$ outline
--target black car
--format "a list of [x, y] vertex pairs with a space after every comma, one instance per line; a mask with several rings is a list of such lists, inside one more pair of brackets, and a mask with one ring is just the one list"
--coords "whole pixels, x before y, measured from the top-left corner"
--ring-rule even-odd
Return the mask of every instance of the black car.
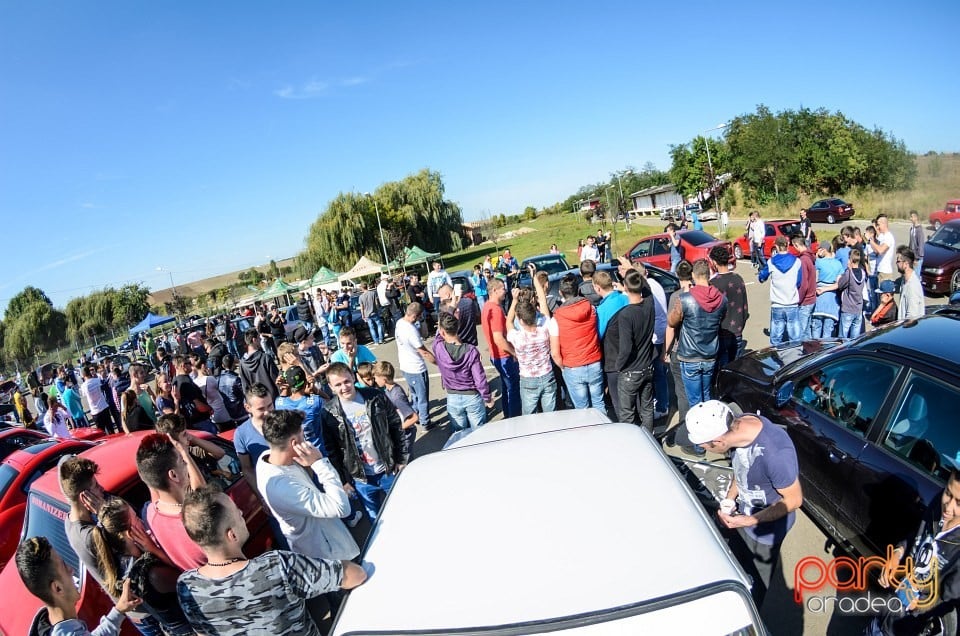
[[758, 412], [786, 428], [797, 449], [805, 509], [840, 546], [863, 555], [880, 554], [915, 530], [924, 506], [940, 493], [952, 469], [960, 467], [960, 431], [956, 413], [960, 401], [960, 314], [954, 311], [896, 323], [844, 343], [811, 341], [755, 351], [729, 364], [716, 375], [716, 397], [739, 406], [745, 412]]
[[817, 201], [807, 208], [807, 217], [812, 222], [825, 222], [831, 224], [854, 217], [855, 212], [854, 206], [838, 198], [830, 198]]

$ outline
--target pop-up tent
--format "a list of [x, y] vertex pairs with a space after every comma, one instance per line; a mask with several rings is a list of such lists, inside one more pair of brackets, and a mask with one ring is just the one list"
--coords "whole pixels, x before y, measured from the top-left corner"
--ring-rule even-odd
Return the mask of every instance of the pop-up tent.
[[339, 273], [336, 272], [326, 267], [320, 267], [320, 268], [309, 281], [309, 287], [317, 287], [321, 285], [332, 283], [338, 281]]
[[298, 291], [298, 287], [285, 282], [282, 278], [277, 278], [270, 286], [260, 293], [257, 299], [263, 301], [281, 297], [286, 298], [286, 304], [290, 304], [290, 298], [289, 293]]
[[[402, 266], [404, 268], [417, 265], [424, 264], [440, 259], [441, 253], [430, 253], [417, 246], [411, 247], [404, 247], [404, 256]], [[401, 264], [397, 258], [390, 262], [391, 269], [401, 269]]]
[[130, 334], [134, 334], [151, 329], [156, 326], [168, 323], [174, 321], [176, 317], [170, 316], [158, 316], [149, 311], [145, 318], [135, 326], [129, 330]]
[[385, 266], [374, 261], [363, 255], [354, 266], [348, 271], [338, 276], [340, 281], [357, 278], [361, 278], [378, 274], [384, 270]]

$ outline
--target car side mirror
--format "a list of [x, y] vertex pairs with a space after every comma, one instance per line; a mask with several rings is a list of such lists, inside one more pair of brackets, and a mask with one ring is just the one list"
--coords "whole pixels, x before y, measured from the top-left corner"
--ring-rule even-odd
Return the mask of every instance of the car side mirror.
[[788, 380], [778, 388], [776, 395], [777, 408], [783, 407], [791, 398], [793, 394], [795, 386], [793, 380]]

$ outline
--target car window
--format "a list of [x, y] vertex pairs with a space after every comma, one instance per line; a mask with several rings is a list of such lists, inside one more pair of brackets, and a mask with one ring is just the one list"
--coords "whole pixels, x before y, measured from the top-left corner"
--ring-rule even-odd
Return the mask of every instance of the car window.
[[225, 451], [224, 457], [218, 460], [204, 453], [202, 457], [195, 455], [195, 459], [199, 469], [208, 483], [216, 483], [224, 492], [241, 477], [240, 464], [234, 446], [219, 439], [210, 440]]
[[15, 452], [48, 440], [44, 438], [32, 435], [22, 434], [18, 434], [4, 437], [0, 442], [0, 461]]
[[669, 248], [668, 241], [664, 239], [658, 240], [652, 240], [652, 255], [661, 255], [669, 253]]
[[7, 464], [0, 464], [0, 498], [2, 498], [20, 472]]
[[955, 425], [956, 404], [960, 404], [960, 390], [933, 378], [917, 373], [912, 373], [907, 382], [894, 416], [884, 431], [883, 445], [930, 474], [945, 481], [952, 469], [960, 465], [960, 430]]
[[714, 237], [707, 233], [699, 230], [689, 230], [684, 232], [680, 235], [684, 240], [692, 245], [697, 246], [717, 240]]
[[765, 235], [768, 236], [774, 236], [776, 235], [776, 231], [773, 225], [771, 224], [765, 224]]
[[24, 539], [33, 537], [42, 536], [46, 537], [68, 565], [72, 568], [76, 576], [80, 569], [79, 559], [67, 540], [64, 522], [69, 512], [65, 503], [57, 502], [33, 491], [29, 496], [25, 521]]
[[823, 209], [827, 207], [827, 203], [823, 201], [821, 201], [816, 203], [809, 209]]
[[795, 383], [794, 398], [851, 431], [864, 436], [873, 422], [900, 369], [896, 364], [865, 358], [852, 358], [835, 362], [812, 372]]
[[957, 251], [960, 251], [960, 228], [946, 225], [943, 225], [927, 242], [932, 245], [934, 245]]
[[800, 233], [799, 223], [785, 223], [780, 225], [780, 233], [789, 237]]
[[632, 258], [643, 258], [651, 255], [651, 240], [640, 241], [631, 251], [629, 256]]

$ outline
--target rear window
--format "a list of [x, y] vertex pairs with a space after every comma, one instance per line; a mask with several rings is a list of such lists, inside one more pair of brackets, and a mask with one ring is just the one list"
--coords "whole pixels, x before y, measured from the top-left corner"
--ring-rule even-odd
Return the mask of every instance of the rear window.
[[526, 271], [528, 263], [532, 263], [536, 265], [538, 271], [545, 271], [549, 274], [553, 274], [563, 272], [569, 269], [566, 264], [561, 258], [557, 257], [558, 258], [547, 259], [549, 258], [524, 261], [521, 268], [524, 271]]
[[846, 205], [845, 201], [841, 199], [831, 199], [830, 202], [831, 204], [839, 206]]
[[16, 451], [21, 450], [48, 440], [32, 435], [24, 434], [9, 436], [0, 441], [0, 461]]
[[68, 515], [68, 511], [64, 504], [52, 500], [36, 492], [31, 492], [29, 496], [24, 527], [25, 529], [23, 538], [42, 536], [46, 537], [64, 560], [75, 572], [79, 573], [80, 569], [79, 559], [69, 543], [65, 531], [64, 522]]
[[697, 230], [690, 230], [682, 233], [681, 238], [691, 244], [697, 246], [718, 240], [716, 238], [703, 231]]

